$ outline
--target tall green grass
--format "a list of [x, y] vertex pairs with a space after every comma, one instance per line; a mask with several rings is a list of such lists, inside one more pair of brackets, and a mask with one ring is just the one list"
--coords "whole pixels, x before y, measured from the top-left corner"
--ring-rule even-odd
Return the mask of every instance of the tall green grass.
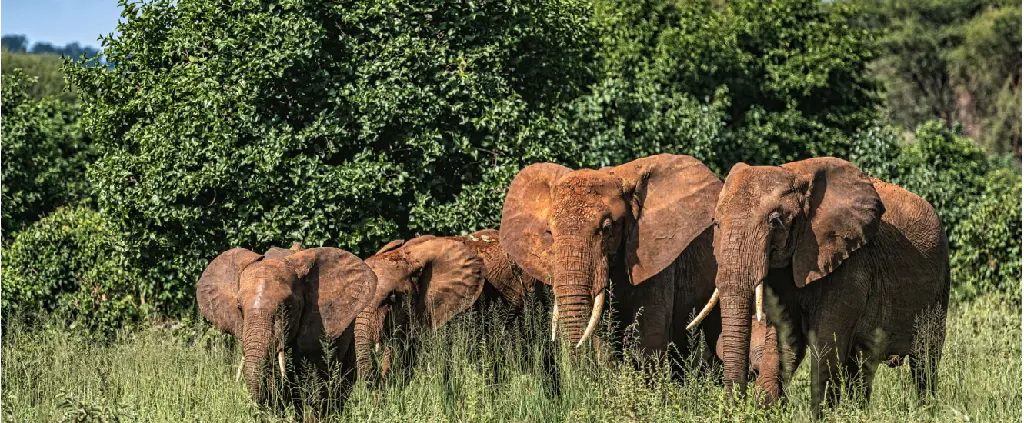
[[[803, 421], [811, 420], [807, 359], [787, 389], [789, 402], [768, 410], [757, 407], [754, 399], [726, 402], [719, 367], [691, 373], [683, 381], [673, 379], [666, 358], [634, 361], [630, 353], [614, 358], [607, 347], [599, 347], [596, 354], [575, 354], [548, 343], [550, 325], [541, 309], [533, 309], [522, 319], [511, 319], [504, 310], [464, 314], [436, 333], [414, 330], [411, 336], [398, 336], [389, 344], [395, 352], [391, 376], [379, 383], [357, 382], [343, 408], [335, 407], [325, 421]], [[29, 331], [11, 323], [5, 330], [2, 345], [2, 405], [4, 421], [290, 421], [299, 415], [293, 407], [268, 409], [252, 405], [242, 384], [233, 380], [240, 346], [200, 322], [156, 325], [119, 334], [113, 339], [97, 339], [52, 319], [46, 326]], [[870, 403], [864, 408], [849, 400], [825, 412], [827, 421], [1021, 421], [1021, 314], [1017, 306], [998, 297], [985, 297], [970, 303], [954, 305], [950, 311], [937, 398], [919, 406], [908, 366], [879, 369]], [[560, 377], [550, 375], [557, 367]]]

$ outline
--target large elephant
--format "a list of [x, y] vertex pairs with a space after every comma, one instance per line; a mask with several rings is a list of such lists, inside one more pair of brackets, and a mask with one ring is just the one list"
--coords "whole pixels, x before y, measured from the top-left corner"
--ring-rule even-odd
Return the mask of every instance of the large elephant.
[[[244, 374], [246, 387], [255, 401], [262, 403], [268, 399], [269, 388], [276, 379], [265, 373], [269, 368], [276, 367], [284, 381], [289, 379], [288, 368], [302, 370], [310, 364], [326, 376], [328, 361], [341, 362], [343, 371], [354, 373], [353, 337], [351, 324], [357, 313], [371, 301], [376, 287], [376, 276], [364, 262], [351, 253], [335, 248], [315, 248], [301, 251], [297, 245], [290, 250], [272, 247], [264, 256], [243, 248], [235, 248], [222, 253], [210, 263], [195, 286], [200, 313], [216, 327], [239, 338], [242, 342], [243, 356], [238, 375]], [[333, 357], [323, 357], [322, 339], [332, 340]]]
[[[812, 407], [817, 416], [824, 398], [834, 403], [839, 390], [829, 380], [842, 369], [855, 389], [868, 398], [877, 364], [891, 356], [909, 355], [920, 396], [932, 393], [945, 334], [945, 316], [949, 292], [948, 244], [938, 216], [928, 202], [897, 186], [870, 178], [852, 164], [837, 158], [817, 158], [775, 166], [749, 166], [740, 162], [731, 169], [719, 198], [715, 215], [715, 254], [718, 266], [716, 299], [720, 299], [723, 326], [722, 345], [726, 387], [731, 392], [746, 388], [752, 316], [767, 314], [770, 323], [790, 328], [790, 336], [779, 338], [780, 345], [789, 348], [810, 347]], [[770, 307], [762, 307], [766, 289], [771, 295]]]
[[[359, 374], [366, 378], [375, 373], [372, 353], [378, 350], [386, 327], [407, 327], [413, 319], [420, 319], [432, 328], [437, 328], [475, 304], [504, 300], [515, 309], [522, 310], [526, 298], [539, 288], [540, 283], [522, 272], [501, 247], [497, 230], [481, 230], [466, 236], [443, 237], [423, 236], [408, 241], [396, 240], [386, 245], [366, 262], [378, 277], [375, 297], [356, 318], [354, 337]], [[390, 362], [390, 350], [385, 349], [380, 374], [386, 373]], [[398, 305], [407, 299], [411, 301], [412, 316]]]
[[[647, 352], [665, 351], [672, 342], [685, 357], [689, 350], [685, 321], [712, 296], [716, 268], [712, 246], [712, 222], [715, 202], [722, 187], [720, 179], [699, 161], [690, 156], [665, 154], [639, 159], [620, 166], [593, 170], [574, 170], [552, 163], [537, 163], [524, 168], [514, 179], [507, 193], [502, 213], [501, 243], [526, 273], [553, 286], [555, 301], [552, 316], [552, 338], [560, 337], [578, 348], [593, 334], [605, 305], [607, 287], [612, 289], [619, 329], [637, 321], [639, 330], [638, 347]], [[718, 319], [708, 319], [704, 324], [705, 340], [713, 347], [705, 350], [705, 358], [711, 355], [718, 336]]]

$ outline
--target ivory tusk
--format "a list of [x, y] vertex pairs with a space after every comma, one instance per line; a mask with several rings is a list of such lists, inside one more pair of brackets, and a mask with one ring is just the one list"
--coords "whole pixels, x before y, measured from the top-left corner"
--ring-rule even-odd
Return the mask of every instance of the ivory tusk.
[[380, 351], [380, 343], [378, 342], [374, 344], [374, 353], [379, 353]]
[[764, 315], [763, 312], [764, 283], [762, 282], [755, 287], [755, 315], [758, 322], [762, 321]]
[[603, 289], [595, 298], [590, 320], [582, 336], [576, 346], [578, 348], [591, 336], [595, 329], [603, 309], [605, 296], [605, 292]]
[[285, 358], [284, 353], [283, 351], [279, 351], [277, 355], [277, 359], [279, 368], [281, 375], [282, 378], [286, 378]]
[[554, 305], [552, 313], [551, 330], [551, 341], [554, 342], [557, 337], [557, 332], [558, 310], [557, 301]]
[[239, 364], [236, 372], [236, 376], [235, 380], [236, 382], [240, 380], [244, 366], [245, 362], [245, 360], [244, 356], [243, 356]]
[[702, 320], [708, 316], [713, 308], [719, 300], [720, 292], [718, 288], [716, 288], [708, 302], [705, 306], [700, 312], [686, 328], [687, 331], [692, 329], [702, 322]]

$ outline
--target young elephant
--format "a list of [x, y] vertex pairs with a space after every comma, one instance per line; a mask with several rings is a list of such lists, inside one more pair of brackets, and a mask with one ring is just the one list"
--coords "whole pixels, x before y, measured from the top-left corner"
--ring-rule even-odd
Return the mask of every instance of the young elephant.
[[[386, 326], [407, 326], [411, 319], [421, 319], [434, 329], [442, 326], [459, 313], [480, 302], [488, 302], [502, 299], [520, 311], [524, 306], [525, 298], [539, 288], [536, 280], [522, 273], [501, 247], [496, 230], [482, 230], [466, 236], [444, 237], [422, 236], [409, 241], [396, 240], [388, 244], [365, 261], [377, 276], [378, 285], [373, 299], [356, 318], [355, 329], [356, 356], [360, 375], [367, 377], [374, 373], [372, 353], [377, 350]], [[413, 315], [409, 316], [398, 306], [407, 296], [411, 301]], [[390, 351], [386, 349], [380, 373], [385, 375], [390, 361]]]
[[[684, 358], [691, 347], [684, 327], [688, 318], [713, 295], [716, 266], [712, 251], [712, 220], [715, 202], [723, 183], [699, 161], [690, 156], [665, 154], [639, 159], [623, 165], [597, 170], [574, 170], [552, 163], [537, 163], [524, 168], [514, 179], [507, 193], [502, 213], [501, 243], [528, 274], [553, 286], [556, 299], [552, 315], [552, 338], [560, 332], [562, 338], [578, 348], [593, 334], [605, 306], [606, 289], [611, 288], [620, 330], [637, 321], [639, 332], [638, 347], [645, 352], [663, 352], [673, 343]], [[708, 319], [702, 328], [707, 342], [712, 345], [718, 338], [718, 319]], [[710, 357], [713, 347], [704, 351]]]
[[[317, 248], [300, 250], [297, 244], [292, 250], [273, 248], [263, 256], [241, 247], [226, 251], [213, 260], [195, 284], [200, 313], [216, 327], [241, 339], [244, 352], [239, 372], [245, 376], [245, 383], [254, 400], [265, 403], [268, 392], [267, 367], [277, 367], [283, 378], [288, 379], [287, 368], [302, 370], [307, 363], [326, 373], [328, 360], [341, 362], [343, 369], [354, 369], [351, 324], [357, 313], [372, 300], [376, 285], [376, 277], [370, 268], [353, 254], [336, 248]], [[322, 339], [332, 340], [334, 357], [323, 357]], [[291, 367], [285, 362], [291, 358]]]
[[839, 391], [830, 379], [843, 371], [865, 399], [870, 396], [871, 382], [878, 364], [893, 355], [909, 355], [920, 398], [933, 391], [945, 332], [945, 316], [949, 292], [949, 267], [947, 241], [938, 217], [930, 203], [903, 189], [868, 177], [851, 163], [835, 158], [817, 158], [777, 166], [750, 166], [740, 163], [731, 169], [716, 208], [715, 253], [718, 264], [716, 283], [720, 296], [723, 327], [722, 338], [726, 386], [729, 390], [746, 388], [752, 308], [761, 316], [763, 291], [770, 292], [777, 306], [767, 312], [794, 330], [795, 343], [810, 345], [812, 405], [815, 415], [820, 413], [819, 404], [827, 397], [833, 403]]

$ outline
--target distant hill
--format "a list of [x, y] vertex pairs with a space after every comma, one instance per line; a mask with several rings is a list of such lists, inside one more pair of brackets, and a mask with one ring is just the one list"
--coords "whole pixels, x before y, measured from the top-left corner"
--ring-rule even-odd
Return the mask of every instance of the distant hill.
[[78, 61], [83, 55], [88, 58], [94, 57], [99, 54], [99, 49], [89, 46], [82, 46], [77, 42], [73, 42], [60, 47], [47, 42], [37, 42], [30, 47], [26, 35], [3, 35], [0, 39], [0, 46], [5, 50], [16, 53], [51, 54], [68, 57]]
[[47, 42], [37, 42], [31, 45], [25, 35], [5, 35], [0, 38], [0, 56], [0, 74], [7, 75], [13, 73], [14, 69], [22, 69], [27, 76], [38, 78], [38, 83], [32, 84], [28, 90], [29, 95], [35, 98], [53, 96], [70, 103], [78, 102], [77, 95], [70, 91], [65, 90], [65, 80], [61, 68], [63, 61], [62, 56], [78, 61], [83, 57], [88, 58], [96, 57], [100, 50], [91, 46], [83, 46], [76, 42], [70, 43], [63, 46], [56, 46]]

